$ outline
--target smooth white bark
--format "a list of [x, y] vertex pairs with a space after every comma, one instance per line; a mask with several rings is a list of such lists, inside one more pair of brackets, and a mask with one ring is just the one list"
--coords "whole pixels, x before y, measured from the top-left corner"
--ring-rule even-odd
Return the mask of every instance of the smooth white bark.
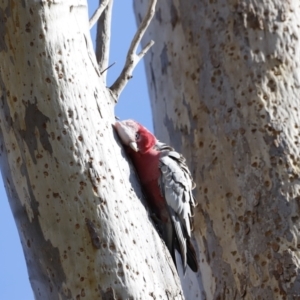
[[[145, 62], [152, 104], [156, 134], [162, 140], [170, 143], [187, 157], [197, 184], [197, 198], [199, 205], [196, 215], [195, 234], [198, 246], [201, 275], [199, 285], [204, 299], [296, 299], [300, 295], [299, 232], [299, 80], [300, 69], [299, 19], [300, 9], [298, 1], [222, 1], [175, 0], [171, 1], [160, 1], [154, 21], [145, 36], [145, 42], [151, 38], [156, 42]], [[145, 12], [146, 1], [136, 0], [135, 5], [137, 19]], [[189, 284], [188, 280], [182, 285], [187, 299], [196, 299], [197, 294], [186, 292]]]
[[138, 198], [141, 194], [120, 146], [116, 141], [112, 126], [114, 122], [113, 101], [101, 78], [89, 37], [89, 25], [85, 1], [27, 1], [4, 1], [0, 2], [0, 19], [3, 30], [0, 35], [0, 111], [1, 169], [4, 182], [23, 246], [31, 283], [36, 299], [152, 299], [182, 299], [180, 286], [169, 255], [149, 220], [145, 209]]

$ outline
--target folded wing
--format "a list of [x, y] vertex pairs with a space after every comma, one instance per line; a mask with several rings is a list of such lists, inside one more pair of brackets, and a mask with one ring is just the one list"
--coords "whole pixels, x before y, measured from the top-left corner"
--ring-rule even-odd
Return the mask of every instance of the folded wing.
[[157, 146], [161, 152], [160, 161], [160, 166], [161, 175], [159, 179], [159, 183], [161, 191], [167, 203], [170, 216], [181, 255], [184, 271], [185, 273], [188, 264], [195, 273], [198, 269], [198, 265], [194, 248], [190, 241], [192, 226], [193, 209], [195, 206], [195, 200], [192, 193], [194, 186], [193, 180], [182, 155], [181, 155], [165, 144], [159, 143]]

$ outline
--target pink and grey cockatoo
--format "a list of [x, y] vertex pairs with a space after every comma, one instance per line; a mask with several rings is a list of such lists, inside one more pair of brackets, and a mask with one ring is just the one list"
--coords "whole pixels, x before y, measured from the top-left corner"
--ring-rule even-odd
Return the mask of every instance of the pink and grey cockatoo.
[[151, 210], [159, 220], [161, 227], [161, 233], [176, 266], [175, 249], [177, 248], [181, 256], [184, 272], [186, 272], [187, 264], [194, 272], [198, 272], [198, 265], [195, 250], [190, 240], [192, 229], [192, 211], [195, 205], [195, 200], [192, 194], [194, 184], [189, 170], [182, 155], [178, 153], [171, 147], [158, 141], [155, 136], [140, 124], [133, 120], [127, 120], [123, 121], [117, 121], [114, 126], [123, 144], [127, 147], [128, 153], [136, 169], [145, 193], [146, 198]]

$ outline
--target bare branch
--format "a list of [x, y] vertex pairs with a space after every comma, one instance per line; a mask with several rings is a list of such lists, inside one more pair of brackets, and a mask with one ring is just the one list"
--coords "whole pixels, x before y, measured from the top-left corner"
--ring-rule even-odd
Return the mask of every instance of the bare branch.
[[114, 65], [117, 63], [115, 62], [114, 62], [102, 71], [101, 71], [100, 75], [101, 73], [101, 75]]
[[128, 82], [132, 77], [132, 73], [135, 67], [154, 43], [154, 41], [150, 41], [137, 56], [136, 52], [137, 48], [141, 40], [153, 17], [155, 12], [155, 7], [158, 0], [150, 0], [149, 6], [147, 12], [136, 33], [131, 43], [130, 47], [128, 51], [124, 68], [119, 76], [110, 88], [111, 91], [114, 95], [117, 102], [119, 96], [124, 88]]
[[111, 0], [103, 0], [96, 11], [95, 11], [93, 15], [90, 19], [89, 23], [90, 29], [93, 27], [100, 17], [104, 10], [107, 6], [110, 1]]
[[143, 57], [154, 44], [154, 42], [152, 39], [141, 51], [137, 56], [141, 59], [143, 58]]
[[[112, 12], [113, 0], [109, 0], [109, 3], [108, 3], [99, 19], [97, 26], [96, 45], [96, 54], [97, 60], [100, 70], [102, 70], [107, 69], [109, 60], [110, 43], [111, 31], [111, 24]], [[106, 80], [107, 74], [102, 74], [101, 78], [105, 84], [106, 86]], [[104, 1], [106, 0], [101, 0]]]

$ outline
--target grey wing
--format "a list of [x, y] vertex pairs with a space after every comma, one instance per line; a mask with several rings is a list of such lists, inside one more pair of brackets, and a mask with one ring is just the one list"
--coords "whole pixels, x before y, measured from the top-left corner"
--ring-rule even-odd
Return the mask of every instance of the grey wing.
[[160, 159], [160, 167], [161, 175], [159, 181], [159, 183], [162, 194], [166, 200], [169, 208], [170, 215], [174, 228], [179, 244], [182, 259], [184, 268], [186, 268], [187, 250], [186, 239], [191, 236], [191, 232], [192, 210], [195, 205], [195, 201], [192, 192], [194, 185], [191, 175], [182, 156], [171, 148], [163, 144], [159, 144], [162, 145], [159, 150], [163, 149]]
[[190, 173], [187, 168], [186, 164], [183, 169], [180, 163], [169, 154], [161, 157], [160, 160], [160, 168], [161, 174], [159, 182], [160, 187], [162, 194], [166, 200], [167, 203], [174, 211], [177, 214], [185, 228], [189, 236], [191, 236], [191, 224], [192, 210], [195, 205], [195, 201], [192, 192], [193, 186], [193, 182]]

